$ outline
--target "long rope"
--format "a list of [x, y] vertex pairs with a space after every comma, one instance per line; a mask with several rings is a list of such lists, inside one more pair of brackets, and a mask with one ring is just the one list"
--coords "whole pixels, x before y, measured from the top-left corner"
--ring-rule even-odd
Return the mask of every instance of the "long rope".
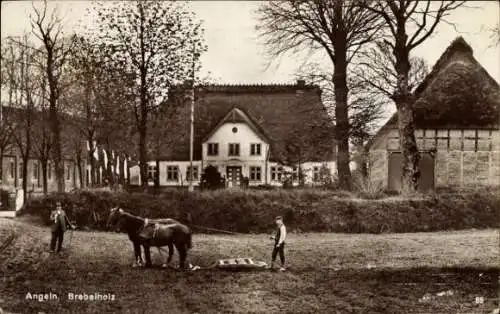
[[[215, 228], [204, 227], [204, 226], [193, 224], [189, 224], [193, 227], [195, 227], [202, 230], [212, 231], [217, 232], [234, 235], [240, 235], [245, 236], [248, 234], [237, 232], [231, 231]], [[250, 243], [250, 237], [247, 241], [247, 243], [246, 247], [248, 247], [252, 246], [255, 250], [256, 247], [258, 252], [262, 254], [263, 250], [259, 247], [256, 245]], [[266, 255], [266, 253], [265, 253], [262, 255]]]
[[192, 224], [190, 225], [199, 229], [210, 231], [220, 232], [223, 233], [235, 235], [246, 235], [243, 233], [235, 232], [221, 229], [215, 228], [211, 228], [202, 226], [200, 225]]

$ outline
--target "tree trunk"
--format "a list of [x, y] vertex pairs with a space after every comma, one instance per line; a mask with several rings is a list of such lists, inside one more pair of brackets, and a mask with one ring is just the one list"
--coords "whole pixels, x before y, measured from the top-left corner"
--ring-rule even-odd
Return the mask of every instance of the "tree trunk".
[[413, 117], [413, 111], [411, 103], [411, 99], [404, 102], [402, 100], [398, 107], [398, 127], [403, 159], [402, 186], [402, 193], [407, 194], [417, 190], [418, 188], [418, 180], [420, 176], [419, 161], [420, 157], [414, 133], [415, 131], [415, 127]]
[[27, 183], [28, 173], [27, 174], [28, 169], [29, 153], [27, 154], [23, 154], [22, 159], [23, 163], [22, 172], [23, 170], [22, 176], [22, 180], [23, 198], [26, 202], [27, 198], [27, 187], [28, 181]]
[[53, 70], [54, 62], [53, 52], [48, 48], [47, 55], [47, 75], [49, 86], [49, 113], [53, 144], [52, 146], [53, 150], [53, 157], [55, 169], [55, 173], [57, 184], [57, 189], [60, 193], [65, 191], [64, 170], [64, 164], [62, 155], [61, 140], [61, 129], [58, 114], [57, 101], [59, 97], [59, 94], [57, 90], [57, 80], [54, 76]]
[[420, 157], [415, 137], [415, 126], [413, 112], [414, 97], [409, 87], [408, 80], [411, 65], [409, 61], [409, 52], [406, 46], [407, 37], [404, 27], [404, 22], [400, 22], [398, 28], [398, 34], [394, 51], [396, 58], [396, 71], [398, 75], [397, 83], [397, 87], [392, 97], [396, 104], [398, 115], [398, 128], [403, 160], [403, 165], [401, 183], [401, 192], [404, 194], [412, 193], [418, 189], [418, 180], [420, 176], [419, 163]]
[[140, 116], [138, 128], [140, 138], [139, 145], [140, 174], [141, 180], [141, 185], [143, 190], [146, 191], [148, 186], [147, 177], [147, 147], [146, 149], [147, 141], [147, 118], [148, 112], [147, 77], [148, 68], [146, 62], [146, 47], [144, 42], [145, 26], [144, 27], [145, 21], [144, 8], [140, 2], [138, 7], [140, 16], [139, 42], [141, 55], [139, 71], [140, 69]]
[[337, 50], [333, 81], [334, 85], [335, 99], [336, 139], [338, 148], [337, 157], [337, 164], [339, 183], [341, 188], [347, 190], [351, 190], [352, 186], [352, 179], [349, 165], [350, 161], [349, 146], [349, 126], [347, 102], [348, 89], [346, 80], [347, 64], [346, 55], [343, 48]]
[[361, 175], [363, 181], [367, 180], [368, 178], [368, 167], [369, 153], [368, 151], [363, 144], [364, 142], [362, 139], [358, 145], [357, 145], [359, 152], [359, 161], [360, 167], [359, 171]]
[[43, 157], [40, 158], [40, 162], [42, 169], [42, 186], [44, 195], [47, 195], [48, 191], [48, 181], [47, 174], [48, 166], [48, 162], [47, 158]]
[[139, 134], [140, 137], [139, 142], [139, 160], [141, 184], [142, 189], [146, 192], [148, 184], [147, 173], [147, 160], [146, 139], [146, 127], [145, 125], [140, 127]]
[[[84, 183], [84, 177], [82, 167], [82, 161], [81, 152], [78, 152], [76, 157], [77, 163], [79, 180], [80, 184], [80, 188], [83, 188], [85, 184]], [[76, 180], [75, 178], [75, 182], [76, 184]]]
[[[160, 185], [160, 163], [159, 159], [156, 159], [156, 165], [155, 180], [155, 187], [157, 191], [159, 191]], [[191, 171], [193, 171], [192, 168]]]
[[62, 155], [61, 141], [60, 134], [60, 125], [57, 112], [55, 101], [50, 107], [50, 112], [51, 124], [53, 136], [53, 157], [55, 169], [55, 173], [57, 184], [57, 191], [61, 193], [65, 191], [64, 165], [64, 161]]
[[0, 187], [3, 183], [3, 162], [4, 148], [2, 147], [0, 147]]
[[95, 186], [96, 179], [95, 170], [95, 161], [93, 155], [94, 149], [92, 142], [89, 141], [90, 144], [89, 145], [90, 149], [88, 153], [88, 161], [90, 165], [90, 186], [93, 187]]
[[148, 159], [147, 154], [147, 123], [148, 105], [147, 101], [146, 78], [146, 69], [142, 67], [141, 72], [140, 107], [141, 115], [140, 114], [139, 127], [138, 129], [140, 138], [139, 143], [139, 151], [140, 169], [141, 185], [143, 190], [146, 191], [148, 186], [147, 173], [147, 163]]

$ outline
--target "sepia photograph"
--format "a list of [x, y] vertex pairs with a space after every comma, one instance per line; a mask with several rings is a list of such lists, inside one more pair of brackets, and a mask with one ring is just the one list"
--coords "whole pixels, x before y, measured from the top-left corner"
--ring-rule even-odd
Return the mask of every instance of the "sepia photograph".
[[165, 0], [106, 1], [102, 0], [1, 1], [0, 119], [0, 314], [103, 313], [331, 313], [500, 314], [500, 1], [378, 0], [171, 1]]

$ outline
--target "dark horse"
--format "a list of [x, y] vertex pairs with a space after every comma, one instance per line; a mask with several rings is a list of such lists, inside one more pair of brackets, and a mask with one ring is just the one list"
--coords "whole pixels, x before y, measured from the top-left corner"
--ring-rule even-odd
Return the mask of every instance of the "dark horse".
[[127, 233], [134, 247], [135, 261], [142, 261], [141, 252], [141, 244], [144, 248], [146, 261], [145, 266], [150, 267], [152, 266], [150, 250], [151, 247], [159, 247], [168, 246], [169, 250], [169, 254], [167, 264], [171, 261], [174, 251], [174, 245], [179, 254], [180, 268], [184, 269], [188, 250], [192, 247], [192, 234], [190, 229], [186, 226], [173, 219], [168, 218], [164, 219], [147, 219], [133, 215], [118, 208], [111, 208], [107, 223], [108, 228], [114, 227], [119, 230]]

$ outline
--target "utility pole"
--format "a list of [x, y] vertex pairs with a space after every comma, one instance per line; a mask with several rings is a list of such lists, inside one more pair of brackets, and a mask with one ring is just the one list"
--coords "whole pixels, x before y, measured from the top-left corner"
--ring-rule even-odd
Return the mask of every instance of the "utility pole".
[[190, 90], [190, 118], [190, 161], [189, 182], [188, 191], [193, 193], [194, 189], [193, 180], [194, 179], [193, 172], [193, 156], [194, 134], [194, 110], [195, 94], [194, 90], [195, 70], [195, 47], [193, 43], [192, 70], [192, 74], [189, 86]]

